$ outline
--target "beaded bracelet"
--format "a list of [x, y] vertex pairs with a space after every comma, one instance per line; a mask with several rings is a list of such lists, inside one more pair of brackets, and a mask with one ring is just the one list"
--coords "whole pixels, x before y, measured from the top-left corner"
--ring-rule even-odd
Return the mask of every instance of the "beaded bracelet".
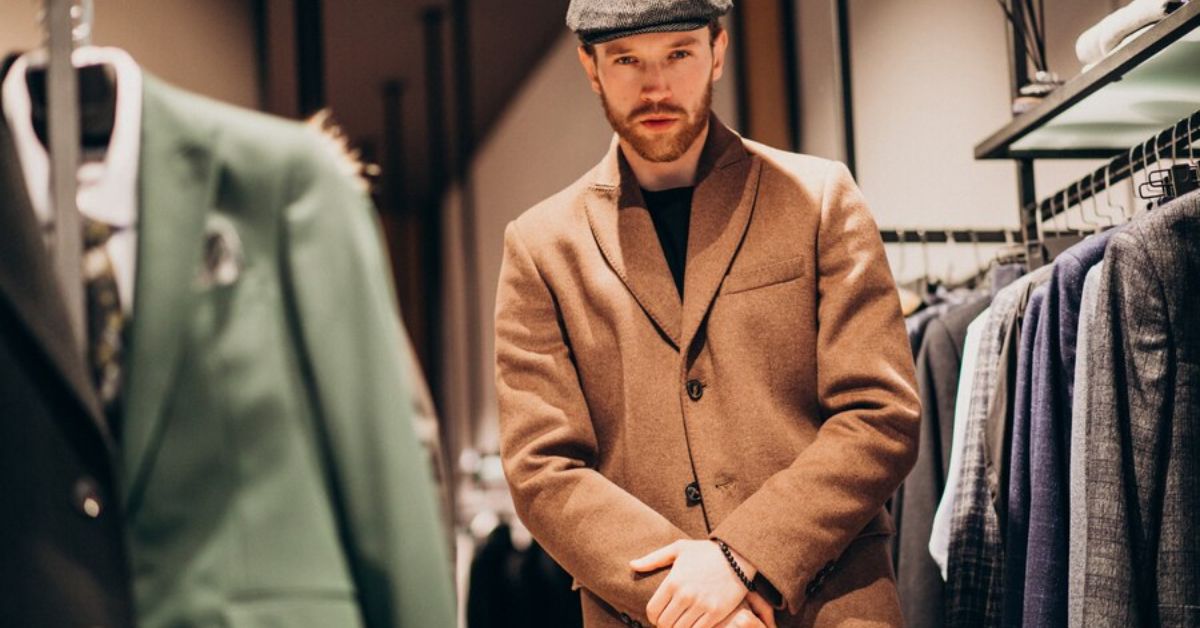
[[726, 543], [718, 539], [714, 539], [734, 572], [748, 590], [754, 592], [756, 589], [754, 582], [747, 577], [733, 555], [731, 550]]

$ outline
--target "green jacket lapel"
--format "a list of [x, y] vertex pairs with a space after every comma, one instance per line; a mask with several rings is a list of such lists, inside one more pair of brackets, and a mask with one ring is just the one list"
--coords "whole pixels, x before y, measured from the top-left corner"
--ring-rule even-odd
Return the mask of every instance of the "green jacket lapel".
[[202, 257], [202, 234], [205, 218], [216, 188], [216, 170], [212, 153], [217, 128], [189, 110], [189, 101], [148, 75], [144, 87], [142, 140], [139, 180], [139, 237], [136, 286], [122, 436], [124, 492], [129, 512], [135, 512], [163, 426], [164, 406], [178, 368], [188, 315], [195, 297], [194, 280]]

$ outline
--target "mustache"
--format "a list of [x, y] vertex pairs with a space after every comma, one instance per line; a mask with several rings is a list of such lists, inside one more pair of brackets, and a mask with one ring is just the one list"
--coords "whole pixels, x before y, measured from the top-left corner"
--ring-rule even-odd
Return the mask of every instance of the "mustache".
[[687, 110], [681, 106], [668, 103], [650, 103], [641, 106], [633, 110], [628, 116], [628, 120], [634, 120], [644, 116], [668, 114], [676, 114], [686, 118], [688, 114]]

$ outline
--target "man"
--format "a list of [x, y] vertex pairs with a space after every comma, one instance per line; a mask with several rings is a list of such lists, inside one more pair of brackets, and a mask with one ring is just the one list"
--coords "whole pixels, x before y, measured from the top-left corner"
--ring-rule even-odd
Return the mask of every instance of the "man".
[[892, 525], [882, 507], [914, 462], [919, 418], [912, 360], [880, 236], [850, 175], [841, 164], [779, 151], [739, 138], [710, 113], [711, 85], [722, 76], [728, 37], [716, 21], [730, 6], [729, 0], [571, 1], [567, 24], [581, 37], [580, 61], [617, 135], [609, 153], [592, 172], [514, 221], [507, 229], [496, 311], [497, 374], [502, 454], [518, 512], [541, 544], [577, 579], [588, 628], [620, 625], [701, 628], [726, 625], [833, 626], [896, 626], [902, 623], [888, 553]]
[[0, 492], [6, 500], [0, 520], [0, 626], [42, 627], [87, 626], [121, 628], [133, 625], [132, 598], [121, 508], [117, 505], [117, 479], [113, 456], [113, 441], [81, 354], [75, 343], [41, 228], [31, 206], [8, 124], [0, 115], [0, 299]]
[[[223, 105], [161, 84], [117, 49], [82, 48], [75, 61], [111, 65], [116, 81], [115, 120], [106, 152], [80, 169], [79, 213], [89, 223], [86, 261], [89, 322], [100, 321], [99, 333], [88, 333], [97, 420], [117, 436], [117, 473], [99, 464], [78, 471], [68, 457], [61, 473], [93, 473], [96, 481], [71, 494], [58, 485], [32, 505], [16, 499], [13, 512], [33, 507], [56, 512], [72, 499], [80, 500], [80, 512], [45, 517], [46, 537], [59, 525], [75, 545], [60, 561], [52, 546], [23, 549], [82, 585], [75, 597], [88, 601], [99, 585], [120, 592], [125, 571], [112, 569], [111, 583], [100, 568], [126, 537], [129, 555], [116, 557], [117, 565], [131, 564], [137, 627], [198, 626], [320, 628], [438, 628], [454, 624], [452, 577], [426, 462], [413, 431], [413, 372], [369, 198], [325, 137], [306, 126]], [[25, 231], [36, 233], [36, 220], [49, 225], [47, 155], [35, 132], [26, 77], [30, 59], [20, 58], [2, 85], [3, 108], [23, 170], [23, 183], [33, 201], [24, 218]], [[0, 415], [16, 429], [48, 431], [55, 420], [78, 431], [68, 443], [93, 457], [102, 455], [100, 434], [88, 434], [83, 408], [60, 400], [25, 417], [18, 405]], [[75, 478], [51, 476], [52, 460], [12, 471], [4, 454], [5, 481], [66, 482]], [[53, 393], [65, 386], [32, 359], [13, 383]], [[0, 622], [4, 626], [132, 626], [135, 621], [96, 619]], [[39, 439], [5, 432], [1, 451], [43, 444]], [[63, 316], [30, 311], [34, 331]], [[14, 334], [12, 344], [0, 345], [0, 361], [10, 345], [28, 354], [30, 339]], [[76, 528], [118, 525], [109, 539]], [[18, 595], [46, 581], [20, 582]], [[23, 276], [1, 282], [19, 291]], [[2, 391], [15, 397], [6, 371]], [[8, 590], [0, 593], [0, 610], [10, 603]], [[41, 339], [51, 350], [63, 341]], [[113, 596], [114, 614], [123, 598]]]

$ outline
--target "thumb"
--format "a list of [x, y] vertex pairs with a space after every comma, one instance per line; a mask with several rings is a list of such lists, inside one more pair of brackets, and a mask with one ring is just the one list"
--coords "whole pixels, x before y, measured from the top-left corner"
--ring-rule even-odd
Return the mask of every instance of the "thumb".
[[672, 565], [679, 553], [678, 542], [675, 542], [661, 548], [630, 562], [630, 566], [637, 572], [645, 572], [657, 570]]

